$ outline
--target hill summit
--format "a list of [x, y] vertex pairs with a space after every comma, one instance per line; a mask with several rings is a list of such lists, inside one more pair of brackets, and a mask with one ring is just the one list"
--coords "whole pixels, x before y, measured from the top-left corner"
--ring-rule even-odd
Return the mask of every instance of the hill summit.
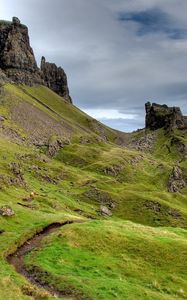
[[[70, 96], [67, 81], [67, 77], [64, 71], [61, 67], [57, 67], [55, 64], [46, 62], [44, 57], [42, 57], [41, 64], [41, 69], [38, 68], [33, 50], [30, 45], [28, 29], [25, 25], [21, 24], [20, 20], [16, 17], [13, 17], [11, 22], [0, 20], [0, 72], [4, 75], [3, 80], [10, 80], [16, 83], [24, 84], [32, 86], [36, 84], [40, 84], [45, 85], [61, 96], [63, 96], [66, 101], [72, 103], [72, 100]], [[2, 75], [1, 80], [2, 82]]]

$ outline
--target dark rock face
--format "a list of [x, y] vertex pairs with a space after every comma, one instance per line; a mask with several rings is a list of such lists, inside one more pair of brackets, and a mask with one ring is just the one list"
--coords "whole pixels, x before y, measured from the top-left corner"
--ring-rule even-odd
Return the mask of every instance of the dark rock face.
[[154, 103], [152, 104], [149, 102], [145, 104], [146, 114], [146, 128], [153, 130], [155, 130], [160, 128], [171, 129], [175, 128], [182, 129], [187, 128], [187, 126], [186, 117], [183, 116], [181, 111], [179, 107], [169, 107], [166, 105], [161, 105]]
[[40, 72], [37, 66], [33, 51], [30, 45], [28, 32], [28, 28], [24, 25], [21, 24], [18, 18], [14, 17], [11, 22], [0, 21], [0, 67], [6, 75], [10, 79], [17, 83], [22, 83], [26, 84], [31, 85], [38, 83], [42, 83]]
[[0, 85], [8, 81], [6, 80], [12, 81], [16, 83], [30, 85], [41, 84], [45, 85], [64, 98], [67, 102], [72, 103], [72, 100], [70, 96], [67, 81], [67, 77], [64, 71], [61, 67], [57, 67], [55, 64], [46, 62], [44, 57], [42, 57], [41, 66], [41, 71], [37, 66], [35, 58], [34, 53], [30, 45], [28, 29], [25, 25], [21, 24], [20, 20], [16, 17], [13, 17], [12, 22], [0, 21]]
[[67, 81], [67, 77], [64, 71], [61, 67], [57, 67], [56, 64], [52, 63], [46, 62], [45, 57], [42, 57], [41, 62], [41, 69], [43, 76], [44, 81], [47, 86], [48, 87], [61, 96], [64, 97], [65, 100], [71, 103], [72, 103], [72, 100], [69, 94], [69, 91]]

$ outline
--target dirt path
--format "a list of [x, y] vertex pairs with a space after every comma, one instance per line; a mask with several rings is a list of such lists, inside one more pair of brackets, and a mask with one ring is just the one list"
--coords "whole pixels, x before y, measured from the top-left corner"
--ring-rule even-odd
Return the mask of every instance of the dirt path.
[[24, 276], [34, 285], [47, 291], [53, 296], [55, 296], [61, 298], [65, 297], [70, 297], [70, 299], [72, 299], [76, 300], [76, 298], [71, 295], [68, 295], [64, 292], [59, 291], [55, 289], [55, 288], [41, 282], [39, 278], [37, 278], [37, 274], [33, 274], [28, 272], [25, 266], [24, 261], [24, 256], [29, 252], [36, 248], [40, 247], [42, 239], [46, 236], [52, 233], [63, 226], [70, 224], [77, 223], [82, 223], [82, 221], [66, 221], [62, 223], [53, 223], [47, 226], [43, 229], [37, 234], [33, 237], [25, 242], [21, 247], [16, 250], [16, 252], [8, 256], [7, 259], [8, 262], [15, 267], [16, 271]]

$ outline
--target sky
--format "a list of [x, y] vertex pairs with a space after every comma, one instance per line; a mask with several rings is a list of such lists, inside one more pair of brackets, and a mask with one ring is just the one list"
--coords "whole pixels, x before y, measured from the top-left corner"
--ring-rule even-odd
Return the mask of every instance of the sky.
[[124, 131], [131, 131], [144, 127], [144, 105], [147, 101], [174, 106], [180, 106], [184, 114], [187, 113], [186, 101], [187, 97], [187, 0], [52, 0], [0, 0], [0, 19], [11, 20], [12, 16], [16, 16], [29, 27], [30, 40], [39, 66], [41, 55], [45, 56], [47, 61], [52, 62], [63, 67], [68, 77], [70, 91], [74, 104], [97, 119], [111, 127]]

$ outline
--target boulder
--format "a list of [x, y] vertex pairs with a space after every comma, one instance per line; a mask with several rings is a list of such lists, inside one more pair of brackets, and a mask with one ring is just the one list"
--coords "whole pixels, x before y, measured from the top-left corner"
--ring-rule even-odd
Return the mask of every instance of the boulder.
[[21, 24], [21, 22], [20, 22], [19, 18], [15, 17], [13, 17], [12, 20], [13, 24]]
[[8, 206], [4, 206], [0, 208], [0, 215], [9, 217], [15, 215], [15, 214], [12, 208]]
[[112, 214], [111, 210], [110, 210], [105, 206], [101, 205], [99, 211], [101, 215], [106, 216], [112, 216]]

